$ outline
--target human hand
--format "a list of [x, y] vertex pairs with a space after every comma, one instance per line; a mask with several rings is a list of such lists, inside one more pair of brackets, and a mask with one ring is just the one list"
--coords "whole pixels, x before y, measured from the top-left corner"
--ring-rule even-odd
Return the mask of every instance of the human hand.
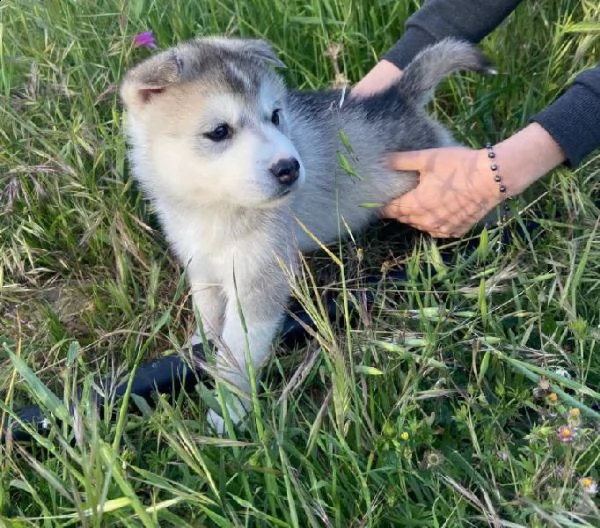
[[367, 96], [377, 92], [382, 91], [390, 86], [399, 79], [402, 74], [402, 70], [387, 60], [383, 59], [374, 66], [351, 90], [351, 96]]
[[476, 150], [460, 147], [447, 147], [417, 151], [396, 153], [390, 156], [389, 162], [392, 168], [399, 171], [416, 171], [419, 175], [419, 183], [416, 188], [386, 205], [383, 210], [383, 216], [393, 218], [429, 233], [436, 237], [459, 237], [463, 235], [501, 201], [502, 197], [490, 166], [486, 149]]
[[389, 161], [392, 168], [399, 171], [417, 171], [421, 180], [416, 188], [388, 204], [383, 210], [383, 215], [401, 221], [438, 237], [458, 237], [463, 235], [505, 197], [520, 195], [525, 189], [565, 161], [565, 154], [560, 146], [546, 130], [534, 122], [493, 147], [495, 152], [494, 164], [498, 166], [502, 184], [507, 189], [506, 196], [500, 194], [500, 187], [490, 167], [490, 160], [486, 149], [475, 150], [462, 147], [450, 147], [392, 154]]
[[[412, 191], [388, 204], [383, 210], [383, 215], [406, 223], [437, 237], [458, 237], [464, 234], [500, 201], [499, 188], [490, 171], [486, 152], [462, 148], [442, 148], [392, 154], [390, 164], [396, 170], [418, 171], [420, 179], [419, 185]], [[384, 90], [398, 80], [402, 74], [402, 70], [387, 60], [381, 60], [352, 89], [351, 96], [366, 96]]]

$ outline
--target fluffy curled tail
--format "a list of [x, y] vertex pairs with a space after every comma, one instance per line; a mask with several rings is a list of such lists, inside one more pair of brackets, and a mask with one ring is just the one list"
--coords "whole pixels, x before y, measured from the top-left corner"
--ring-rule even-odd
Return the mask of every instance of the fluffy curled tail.
[[459, 71], [476, 71], [489, 74], [496, 73], [487, 57], [471, 43], [450, 38], [446, 38], [422, 50], [410, 63], [406, 68], [397, 84], [397, 88], [408, 101], [412, 101], [419, 105], [424, 105], [430, 98], [437, 85], [449, 74]]

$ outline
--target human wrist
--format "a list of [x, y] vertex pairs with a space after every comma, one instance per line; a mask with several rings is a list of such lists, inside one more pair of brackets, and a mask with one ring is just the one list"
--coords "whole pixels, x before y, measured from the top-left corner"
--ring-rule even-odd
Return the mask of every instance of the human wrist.
[[[556, 167], [565, 161], [565, 155], [561, 148], [545, 129], [537, 123], [532, 123], [526, 127], [510, 137], [494, 146], [495, 160], [502, 183], [506, 188], [506, 196], [518, 196], [529, 186]], [[497, 183], [498, 192], [500, 187]]]
[[[476, 168], [477, 176], [480, 180], [477, 188], [479, 191], [479, 197], [481, 204], [488, 208], [494, 207], [502, 202], [507, 196], [506, 187], [503, 183], [503, 177], [498, 169], [500, 161], [496, 159], [495, 146], [488, 144], [487, 146], [476, 151]], [[500, 190], [503, 185], [504, 191]]]

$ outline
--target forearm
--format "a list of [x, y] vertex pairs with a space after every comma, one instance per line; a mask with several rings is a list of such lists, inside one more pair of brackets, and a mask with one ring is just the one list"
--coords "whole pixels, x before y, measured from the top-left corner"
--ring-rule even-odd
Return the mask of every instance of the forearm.
[[367, 94], [384, 89], [397, 80], [406, 66], [420, 50], [431, 44], [450, 36], [476, 43], [499, 25], [522, 0], [427, 0], [423, 6], [406, 21], [404, 35], [353, 89], [353, 94], [358, 96]]
[[446, 37], [455, 37], [477, 43], [494, 29], [514, 10], [521, 0], [429, 0], [414, 14], [406, 21], [404, 34], [397, 44], [384, 55], [384, 59], [403, 69], [421, 49], [433, 43]]
[[537, 180], [564, 162], [573, 167], [578, 165], [584, 158], [600, 146], [600, 64], [594, 68], [581, 73], [570, 87], [552, 104], [531, 119], [531, 123], [525, 128], [495, 146], [500, 174], [509, 194], [518, 195]]
[[542, 126], [560, 146], [565, 154], [565, 160], [570, 167], [575, 167], [594, 150], [600, 146], [600, 64], [594, 68], [585, 71], [578, 75], [574, 82], [555, 102], [533, 117], [531, 121]]
[[[495, 145], [494, 150], [496, 154], [494, 161], [498, 166], [498, 171], [502, 179], [502, 184], [506, 186], [507, 194], [511, 196], [520, 194], [529, 186], [565, 161], [566, 157], [561, 147], [545, 129], [537, 123], [532, 123], [505, 140]], [[489, 194], [500, 199], [499, 184], [494, 181], [491, 169], [486, 184]], [[483, 148], [480, 152], [482, 157], [487, 157], [487, 151]], [[491, 163], [486, 159], [486, 165]]]

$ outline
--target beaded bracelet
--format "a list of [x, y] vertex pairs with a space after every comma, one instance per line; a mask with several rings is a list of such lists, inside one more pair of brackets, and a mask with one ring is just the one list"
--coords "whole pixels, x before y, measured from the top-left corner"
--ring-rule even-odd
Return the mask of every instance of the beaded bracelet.
[[507, 188], [503, 182], [499, 170], [498, 165], [495, 160], [496, 156], [492, 144], [488, 142], [485, 146], [488, 152], [488, 157], [491, 161], [490, 168], [494, 175], [494, 180], [498, 183], [500, 192], [503, 197], [500, 207], [500, 222], [503, 223], [506, 221], [509, 211], [508, 199], [510, 198], [507, 192]]

